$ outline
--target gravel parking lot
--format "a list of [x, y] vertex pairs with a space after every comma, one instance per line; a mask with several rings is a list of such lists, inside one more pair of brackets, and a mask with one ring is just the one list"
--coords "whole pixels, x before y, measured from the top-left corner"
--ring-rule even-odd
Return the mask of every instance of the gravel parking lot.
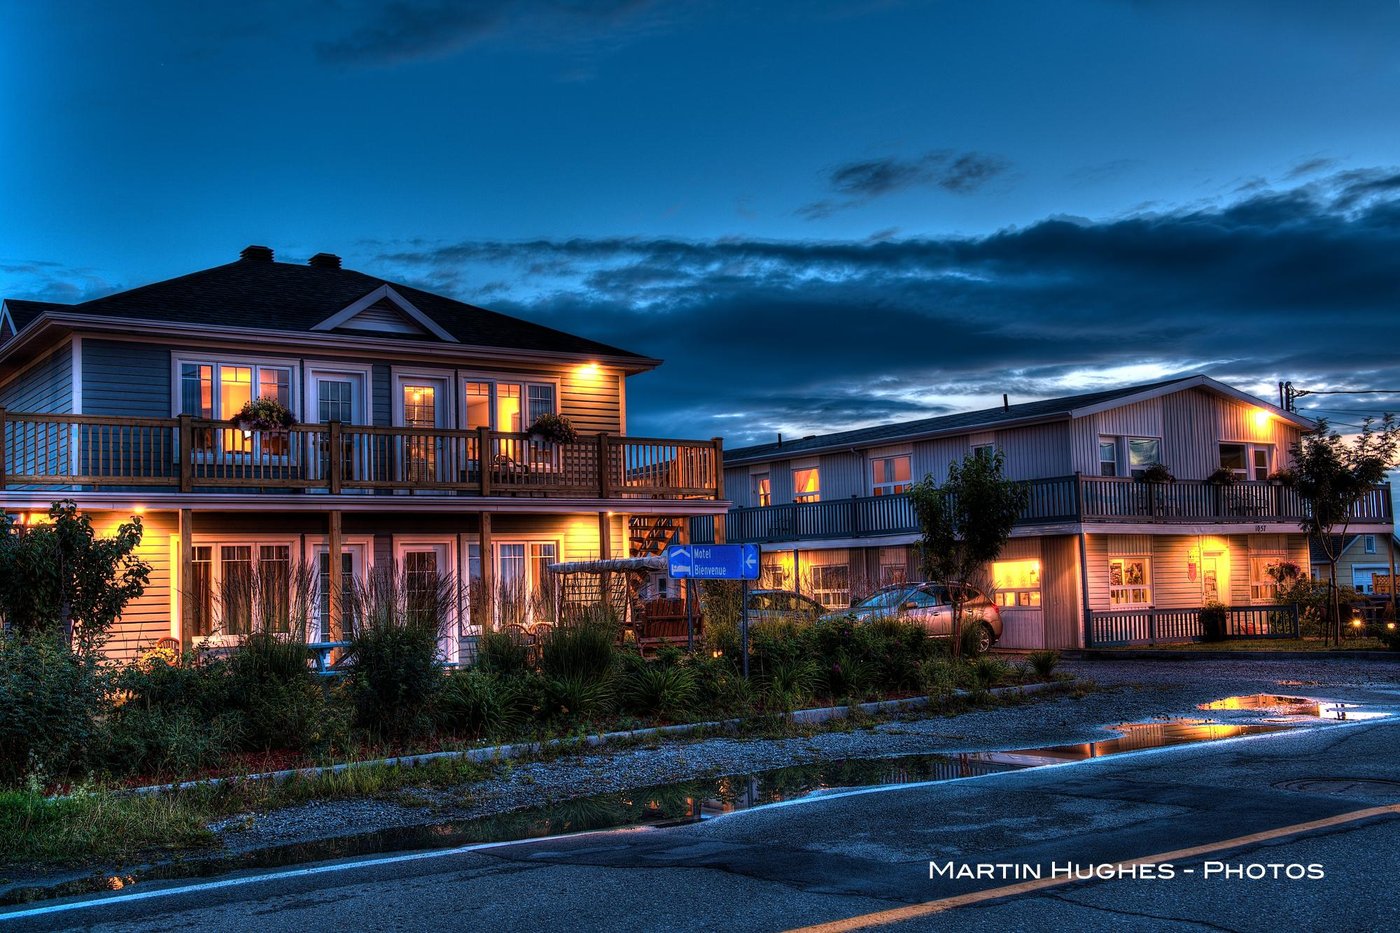
[[[1061, 669], [1095, 685], [1087, 694], [1037, 697], [1021, 705], [917, 719], [887, 721], [868, 729], [783, 739], [713, 738], [564, 756], [552, 761], [513, 763], [497, 777], [462, 788], [416, 790], [392, 799], [318, 802], [262, 814], [241, 815], [218, 824], [223, 844], [232, 852], [360, 833], [377, 829], [468, 819], [558, 800], [723, 774], [746, 773], [813, 761], [929, 753], [1015, 749], [1107, 738], [1111, 724], [1193, 715], [1197, 704], [1238, 694], [1280, 693], [1379, 705], [1400, 705], [1400, 664], [1390, 658], [1273, 660], [1222, 656], [1221, 660], [1066, 661]], [[1227, 721], [1250, 721], [1259, 715], [1248, 710], [1200, 714]]]

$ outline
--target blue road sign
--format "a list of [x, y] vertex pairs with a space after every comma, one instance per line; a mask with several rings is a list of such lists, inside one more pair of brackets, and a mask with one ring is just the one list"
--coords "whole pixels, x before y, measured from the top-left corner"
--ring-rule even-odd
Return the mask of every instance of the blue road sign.
[[669, 576], [674, 579], [758, 580], [760, 570], [759, 547], [755, 544], [736, 545], [693, 545], [671, 546], [667, 548], [667, 557]]

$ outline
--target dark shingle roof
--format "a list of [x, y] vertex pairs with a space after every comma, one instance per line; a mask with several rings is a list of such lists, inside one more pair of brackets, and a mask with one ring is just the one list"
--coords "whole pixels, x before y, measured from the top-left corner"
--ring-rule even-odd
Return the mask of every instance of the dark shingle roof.
[[55, 303], [20, 299], [6, 299], [4, 303], [9, 312], [17, 330], [22, 329], [29, 323], [43, 313], [52, 310], [67, 310], [72, 306]]
[[1009, 406], [865, 428], [789, 441], [733, 449], [725, 452], [726, 465], [750, 459], [760, 460], [824, 449], [865, 446], [936, 433], [995, 428], [999, 425], [1026, 420], [1066, 416], [1072, 411], [1178, 383], [1194, 377], [1180, 377], [1175, 379], [1085, 394], [1014, 404]]
[[[221, 325], [263, 330], [306, 331], [386, 284], [463, 344], [551, 352], [609, 355], [647, 359], [639, 354], [352, 270], [258, 260], [241, 260], [74, 305], [49, 305], [40, 309], [172, 323]], [[12, 301], [8, 305], [40, 306], [44, 303]], [[25, 323], [42, 313], [36, 310]], [[24, 327], [16, 314], [16, 327]]]

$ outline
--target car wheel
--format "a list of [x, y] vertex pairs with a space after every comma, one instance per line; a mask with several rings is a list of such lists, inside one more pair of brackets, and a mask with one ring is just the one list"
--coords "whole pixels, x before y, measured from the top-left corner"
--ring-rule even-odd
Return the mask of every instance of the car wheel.
[[977, 654], [983, 654], [990, 650], [994, 642], [995, 638], [993, 631], [986, 623], [980, 623], [977, 630], [976, 651]]

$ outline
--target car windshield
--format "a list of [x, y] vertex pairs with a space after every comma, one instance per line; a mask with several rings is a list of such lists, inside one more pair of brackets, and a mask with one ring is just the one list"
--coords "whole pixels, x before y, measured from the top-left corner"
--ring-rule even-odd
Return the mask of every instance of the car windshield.
[[889, 609], [903, 604], [913, 589], [908, 587], [902, 587], [878, 592], [857, 604], [853, 608], [862, 609]]

